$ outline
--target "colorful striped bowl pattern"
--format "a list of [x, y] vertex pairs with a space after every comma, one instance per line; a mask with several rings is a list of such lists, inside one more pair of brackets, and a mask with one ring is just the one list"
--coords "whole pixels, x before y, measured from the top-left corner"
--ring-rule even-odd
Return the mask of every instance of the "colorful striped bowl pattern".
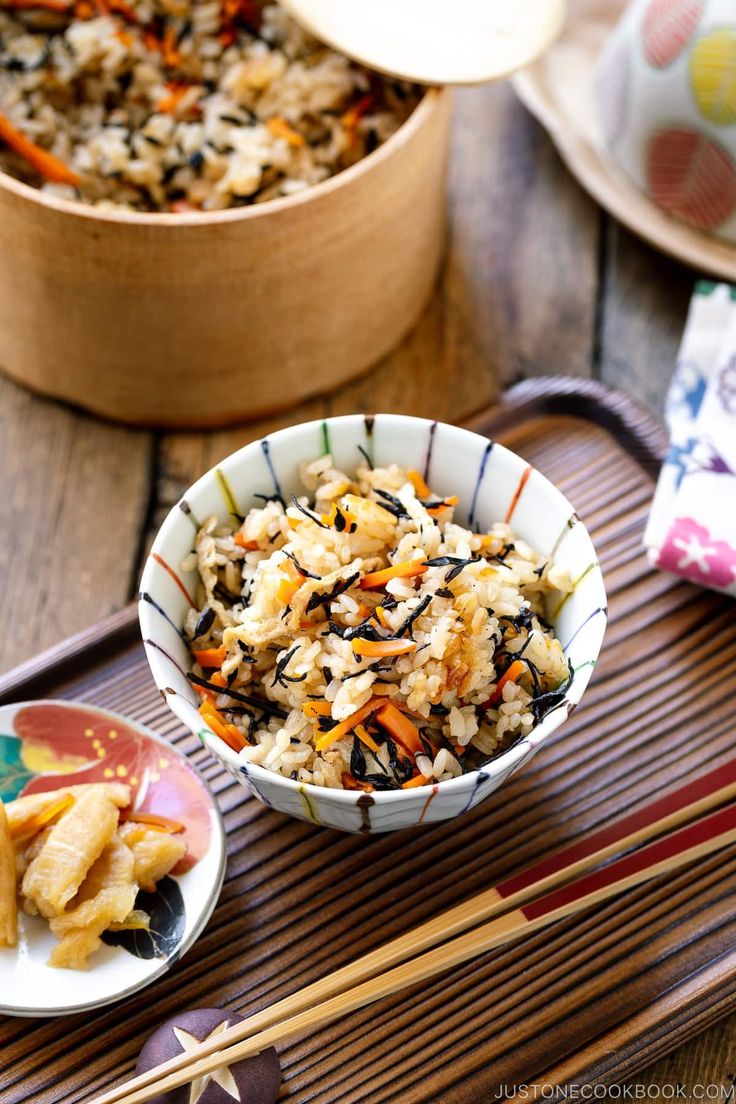
[[[578, 704], [595, 666], [606, 625], [606, 596], [592, 540], [568, 501], [542, 474], [506, 448], [466, 430], [437, 422], [391, 414], [353, 415], [297, 425], [245, 446], [198, 480], [170, 512], [157, 535], [143, 573], [139, 606], [141, 630], [154, 680], [175, 715], [194, 732], [239, 782], [247, 786], [265, 805], [309, 822], [352, 832], [383, 832], [456, 817], [476, 806], [527, 761]], [[505, 518], [518, 536], [570, 571], [574, 591], [547, 610], [575, 673], [562, 705], [548, 714], [530, 734], [496, 756], [480, 770], [435, 785], [401, 792], [359, 793], [304, 784], [244, 762], [207, 728], [197, 709], [199, 701], [186, 677], [192, 663], [181, 628], [196, 585], [196, 573], [183, 574], [179, 567], [192, 548], [197, 526], [208, 516], [244, 515], [265, 494], [288, 500], [290, 493], [303, 493], [298, 476], [299, 464], [330, 451], [339, 469], [355, 471], [364, 449], [374, 465], [398, 464], [421, 471], [435, 493], [459, 495], [458, 521], [480, 531]]]
[[605, 144], [621, 169], [665, 212], [701, 230], [729, 241], [736, 241], [736, 6], [732, 0], [632, 0], [601, 55], [596, 78], [596, 101]]

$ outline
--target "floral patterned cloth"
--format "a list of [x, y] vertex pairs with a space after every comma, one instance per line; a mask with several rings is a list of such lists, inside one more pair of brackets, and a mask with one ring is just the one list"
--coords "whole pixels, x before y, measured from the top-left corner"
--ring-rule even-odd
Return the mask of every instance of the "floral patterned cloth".
[[666, 418], [672, 443], [659, 479], [645, 535], [650, 561], [656, 566], [682, 576], [691, 581], [736, 596], [736, 287], [702, 281], [696, 286], [666, 406]]

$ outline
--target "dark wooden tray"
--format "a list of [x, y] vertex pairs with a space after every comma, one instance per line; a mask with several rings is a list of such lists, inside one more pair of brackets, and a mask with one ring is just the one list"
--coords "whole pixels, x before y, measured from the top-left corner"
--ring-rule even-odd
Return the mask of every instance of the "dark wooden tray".
[[[191, 755], [218, 795], [229, 833], [229, 867], [220, 902], [199, 942], [165, 978], [126, 1003], [93, 1014], [48, 1021], [0, 1019], [0, 1099], [4, 1103], [78, 1101], [127, 1074], [146, 1034], [177, 1009], [216, 1004], [250, 1012], [290, 992], [681, 780], [732, 754], [736, 712], [736, 620], [733, 603], [649, 569], [642, 549], [642, 534], [665, 438], [653, 419], [624, 398], [589, 382], [550, 380], [522, 384], [471, 423], [529, 458], [569, 496], [592, 532], [604, 569], [612, 617], [601, 661], [581, 707], [527, 767], [478, 809], [455, 822], [383, 837], [354, 838], [285, 818], [248, 797], [169, 713], [150, 678], [131, 608], [17, 669], [0, 681], [0, 701], [47, 696], [71, 697], [110, 707], [152, 725]], [[362, 1011], [282, 1049], [284, 1100], [324, 1104], [441, 1101], [445, 1104], [486, 1104], [504, 1084], [620, 1081], [736, 1006], [736, 848], [664, 881], [658, 881], [425, 985]]]

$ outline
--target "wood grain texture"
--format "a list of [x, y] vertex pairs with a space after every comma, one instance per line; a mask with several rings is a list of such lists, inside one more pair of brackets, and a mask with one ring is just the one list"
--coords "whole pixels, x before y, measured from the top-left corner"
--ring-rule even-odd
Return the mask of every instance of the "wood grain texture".
[[4, 467], [0, 509], [0, 598], [6, 630], [0, 638], [0, 668], [9, 668], [55, 640], [81, 629], [127, 602], [139, 552], [141, 527], [146, 521], [150, 489], [152, 442], [148, 433], [111, 426], [47, 401], [38, 400], [0, 376], [0, 433]]
[[608, 221], [604, 247], [606, 252], [605, 281], [601, 299], [601, 330], [600, 379], [636, 396], [655, 412], [661, 412], [675, 362], [695, 278], [691, 270], [665, 257], [617, 223]]
[[[45, 673], [29, 671], [17, 690], [23, 697], [43, 692], [89, 700], [145, 720], [189, 752], [214, 786], [229, 828], [229, 870], [219, 905], [198, 944], [172, 972], [130, 1005], [58, 1022], [0, 1021], [3, 1104], [76, 1104], [129, 1070], [138, 1046], [155, 1025], [184, 1005], [226, 1004], [252, 1012], [481, 889], [732, 753], [736, 633], [731, 603], [649, 569], [642, 551], [642, 534], [664, 436], [655, 423], [618, 398], [606, 414], [579, 393], [597, 394], [596, 385], [563, 385], [525, 383], [486, 426], [497, 438], [528, 457], [574, 501], [598, 548], [609, 594], [611, 623], [598, 669], [581, 706], [534, 760], [486, 803], [452, 825], [362, 840], [315, 828], [264, 809], [241, 789], [178, 724], [154, 690], [140, 646], [131, 640], [131, 624], [122, 616], [118, 651], [63, 649], [59, 671], [48, 656]], [[730, 850], [481, 959], [429, 984], [349, 1016], [339, 1026], [305, 1036], [282, 1050], [284, 1097], [292, 1104], [387, 1104], [393, 1102], [469, 1104], [493, 1099], [499, 1084], [545, 1081], [612, 1081], [635, 1072], [669, 1047], [736, 1006], [736, 852]], [[640, 439], [636, 456], [620, 443]]]

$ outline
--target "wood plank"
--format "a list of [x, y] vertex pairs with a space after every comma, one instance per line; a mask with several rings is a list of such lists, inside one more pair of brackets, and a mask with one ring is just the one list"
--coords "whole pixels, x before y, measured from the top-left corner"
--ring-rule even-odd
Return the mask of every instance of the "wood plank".
[[[611, 625], [600, 664], [582, 705], [533, 761], [484, 805], [448, 826], [434, 825], [416, 833], [356, 839], [290, 820], [250, 799], [175, 720], [151, 684], [141, 646], [132, 645], [127, 618], [113, 620], [109, 639], [120, 640], [117, 654], [93, 635], [85, 655], [73, 645], [48, 658], [42, 690], [113, 707], [146, 722], [184, 747], [214, 784], [229, 830], [229, 864], [226, 885], [212, 920], [192, 952], [140, 1000], [63, 1021], [0, 1020], [4, 1104], [75, 1104], [129, 1068], [144, 1036], [183, 1004], [260, 1007], [609, 819], [651, 798], [652, 794], [732, 754], [734, 703], [728, 686], [736, 671], [736, 634], [731, 608], [724, 599], [654, 572], [647, 566], [640, 540], [663, 434], [621, 397], [592, 421], [579, 416], [599, 389], [586, 382], [583, 391], [546, 382], [524, 385], [487, 427], [501, 440], [525, 451], [576, 503], [598, 546], [609, 587]], [[468, 1103], [495, 1100], [501, 1082], [606, 1083], [637, 1074], [642, 1065], [736, 1005], [736, 955], [733, 951], [736, 895], [736, 851], [732, 849], [669, 879], [656, 882], [416, 989], [350, 1016], [339, 1026], [295, 1040], [283, 1049], [284, 1097], [294, 1104]], [[702, 1080], [724, 1077], [724, 1052], [711, 1051]], [[634, 639], [639, 660], [634, 681], [621, 656]], [[27, 668], [19, 691], [25, 695], [43, 676]], [[544, 394], [536, 409], [526, 401], [535, 386]], [[640, 450], [627, 451], [632, 435], [640, 437]]]
[[0, 495], [0, 594], [5, 630], [0, 637], [0, 670], [4, 670], [108, 614], [129, 600], [138, 558], [141, 529], [146, 525], [153, 435], [104, 423], [57, 403], [35, 397], [0, 376], [0, 438], [3, 443], [3, 468]]
[[659, 253], [612, 219], [607, 218], [605, 242], [605, 277], [602, 292], [600, 329], [599, 376], [604, 382], [622, 389], [661, 416], [667, 391], [674, 367], [690, 299], [697, 276], [692, 270]]

